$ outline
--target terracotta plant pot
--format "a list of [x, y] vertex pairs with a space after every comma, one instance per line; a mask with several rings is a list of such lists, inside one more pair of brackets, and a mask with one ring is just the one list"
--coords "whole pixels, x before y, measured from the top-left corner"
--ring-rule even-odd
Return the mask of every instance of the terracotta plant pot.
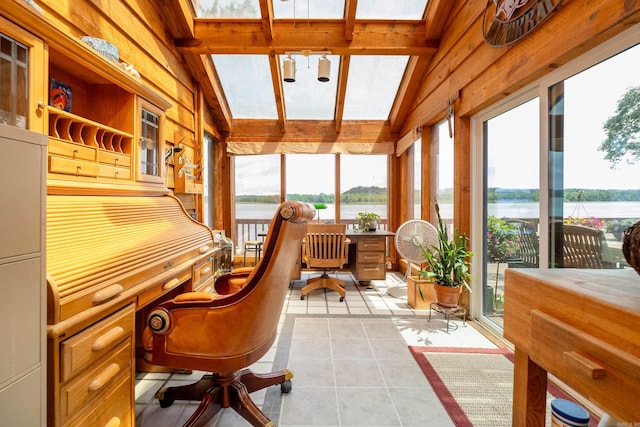
[[462, 286], [453, 287], [449, 287], [440, 285], [434, 283], [434, 286], [437, 304], [442, 307], [449, 308], [454, 308], [458, 306], [458, 302], [462, 291]]

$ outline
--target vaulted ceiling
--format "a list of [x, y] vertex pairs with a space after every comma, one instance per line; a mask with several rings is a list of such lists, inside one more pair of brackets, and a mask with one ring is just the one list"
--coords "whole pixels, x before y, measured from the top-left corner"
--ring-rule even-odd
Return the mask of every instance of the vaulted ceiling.
[[[187, 0], [164, 0], [174, 11], [170, 22], [176, 45], [197, 78], [212, 112], [217, 130], [231, 141], [259, 141], [367, 141], [396, 141], [405, 131], [405, 119], [414, 106], [414, 98], [429, 63], [439, 46], [439, 39], [453, 2], [449, 0], [405, 0], [401, 2], [380, 0], [200, 0], [196, 9]], [[328, 82], [318, 82], [316, 76], [318, 60], [324, 52], [331, 61], [331, 75]], [[296, 82], [283, 82], [283, 61], [289, 54], [296, 62]], [[198, 17], [191, 18], [193, 9]]]

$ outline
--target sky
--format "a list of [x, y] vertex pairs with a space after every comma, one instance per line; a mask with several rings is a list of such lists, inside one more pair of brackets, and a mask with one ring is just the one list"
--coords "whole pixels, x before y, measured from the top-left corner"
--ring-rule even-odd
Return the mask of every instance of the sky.
[[[598, 147], [605, 138], [603, 123], [615, 113], [617, 103], [629, 87], [640, 85], [640, 76], [637, 65], [640, 61], [640, 45], [565, 80], [564, 104], [565, 134], [564, 159], [565, 165], [564, 188], [604, 189], [637, 189], [640, 175], [640, 165], [622, 165], [616, 169], [611, 169], [609, 162], [604, 160], [605, 153], [598, 151]], [[538, 120], [530, 120], [537, 115], [538, 101], [534, 100], [518, 107], [490, 121], [490, 140], [494, 149], [490, 149], [490, 161], [488, 165], [489, 186], [507, 188], [539, 188]]]

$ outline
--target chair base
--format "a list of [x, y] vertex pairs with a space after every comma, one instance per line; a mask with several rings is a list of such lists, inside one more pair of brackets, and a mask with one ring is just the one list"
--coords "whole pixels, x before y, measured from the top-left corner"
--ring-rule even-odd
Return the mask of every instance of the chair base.
[[334, 278], [329, 276], [325, 270], [322, 275], [318, 277], [314, 277], [307, 280], [307, 284], [302, 288], [301, 300], [304, 300], [304, 297], [311, 292], [317, 289], [323, 288], [332, 290], [336, 292], [340, 295], [340, 302], [344, 301], [346, 293], [344, 287], [345, 281], [340, 279]]
[[171, 406], [175, 400], [198, 400], [202, 402], [182, 427], [196, 427], [206, 425], [221, 409], [231, 407], [254, 427], [275, 427], [274, 423], [266, 417], [251, 399], [249, 394], [272, 385], [281, 384], [281, 392], [288, 393], [291, 389], [291, 379], [294, 375], [287, 370], [264, 374], [257, 374], [247, 369], [229, 374], [208, 374], [202, 377], [198, 382], [184, 386], [170, 387], [163, 387], [157, 391], [155, 396], [160, 402], [160, 407], [165, 408]]

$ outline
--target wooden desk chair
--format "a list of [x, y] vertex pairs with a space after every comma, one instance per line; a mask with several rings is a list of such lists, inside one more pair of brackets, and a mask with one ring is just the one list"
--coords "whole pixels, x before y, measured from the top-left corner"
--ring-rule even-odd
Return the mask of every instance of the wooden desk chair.
[[156, 394], [162, 407], [168, 407], [176, 400], [201, 400], [200, 404], [184, 426], [203, 426], [222, 408], [231, 407], [254, 426], [275, 426], [249, 397], [249, 393], [280, 383], [282, 392], [290, 391], [293, 374], [287, 370], [266, 374], [255, 374], [247, 368], [264, 356], [275, 340], [282, 308], [307, 224], [316, 215], [313, 206], [297, 202], [286, 202], [281, 204], [270, 226], [262, 260], [248, 276], [244, 287], [235, 293], [225, 296], [201, 292], [184, 293], [169, 301], [163, 302], [151, 311], [144, 334], [145, 359], [151, 364], [211, 372], [195, 384], [177, 387], [161, 388]]
[[306, 264], [308, 268], [315, 268], [322, 269], [323, 272], [321, 276], [308, 279], [307, 284], [303, 287], [302, 292], [301, 299], [314, 290], [321, 288], [331, 289], [339, 293], [341, 303], [344, 299], [346, 294], [344, 287], [345, 281], [328, 276], [328, 270], [341, 269], [348, 261], [348, 246], [350, 241], [346, 236], [346, 224], [307, 224], [307, 232], [303, 244], [302, 261]]

